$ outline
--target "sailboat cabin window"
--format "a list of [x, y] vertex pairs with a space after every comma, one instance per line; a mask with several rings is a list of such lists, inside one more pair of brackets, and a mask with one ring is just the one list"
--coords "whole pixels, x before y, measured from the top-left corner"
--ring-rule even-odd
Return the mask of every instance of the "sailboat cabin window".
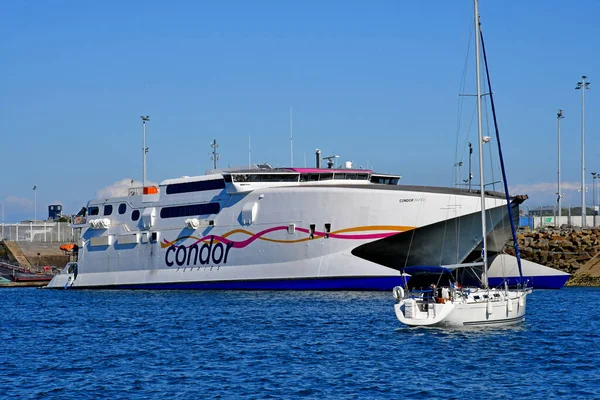
[[212, 180], [179, 183], [167, 185], [166, 192], [168, 194], [176, 194], [194, 192], [203, 191], [225, 189], [225, 179], [214, 179]]
[[206, 203], [204, 204], [194, 204], [182, 206], [166, 207], [162, 207], [160, 214], [161, 218], [172, 218], [189, 216], [193, 216], [213, 214], [217, 214], [220, 210], [220, 203]]
[[113, 206], [109, 204], [104, 206], [104, 211], [103, 215], [107, 216], [111, 215], [113, 210]]
[[89, 207], [88, 212], [89, 215], [91, 216], [98, 215], [99, 213], [99, 207]]

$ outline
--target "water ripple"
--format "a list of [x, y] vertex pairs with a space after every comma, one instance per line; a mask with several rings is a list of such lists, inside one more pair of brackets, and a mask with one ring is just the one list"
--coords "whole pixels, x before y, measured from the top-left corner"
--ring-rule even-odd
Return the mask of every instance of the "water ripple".
[[519, 327], [489, 330], [451, 330], [402, 327], [394, 316], [391, 293], [333, 292], [54, 291], [31, 289], [5, 289], [0, 292], [1, 309], [0, 318], [0, 361], [5, 397], [78, 399], [115, 398], [160, 398], [185, 399], [195, 397], [220, 399], [241, 398], [263, 399], [282, 398], [479, 398], [492, 394], [494, 398], [600, 398], [600, 385], [596, 382], [600, 369], [600, 313], [595, 305], [600, 299], [600, 288], [566, 288], [559, 291], [536, 291], [529, 297], [527, 321]]

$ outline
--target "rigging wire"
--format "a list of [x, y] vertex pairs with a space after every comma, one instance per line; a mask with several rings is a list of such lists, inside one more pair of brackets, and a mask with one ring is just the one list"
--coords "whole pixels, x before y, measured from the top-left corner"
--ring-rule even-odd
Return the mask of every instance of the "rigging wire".
[[493, 98], [493, 93], [491, 89], [491, 80], [487, 60], [484, 41], [483, 37], [483, 33], [480, 28], [480, 35], [485, 68], [488, 85], [490, 92], [490, 100], [491, 104], [495, 130], [498, 146], [499, 158], [502, 172], [504, 188], [507, 202], [507, 205], [511, 228], [517, 261], [520, 277], [520, 285], [523, 281], [522, 267], [519, 249], [512, 210], [505, 169], [500, 140], [499, 130], [498, 126]]

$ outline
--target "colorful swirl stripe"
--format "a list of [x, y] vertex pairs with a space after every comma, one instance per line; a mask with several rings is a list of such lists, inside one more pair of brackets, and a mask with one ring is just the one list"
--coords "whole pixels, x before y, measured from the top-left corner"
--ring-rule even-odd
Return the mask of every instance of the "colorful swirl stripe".
[[[255, 234], [243, 229], [236, 229], [228, 232], [222, 235], [207, 235], [201, 238], [194, 236], [182, 236], [172, 241], [165, 240], [161, 244], [162, 249], [184, 241], [188, 239], [193, 239], [197, 241], [186, 247], [190, 247], [201, 242], [209, 243], [211, 239], [215, 243], [221, 242], [227, 244], [231, 243], [233, 248], [244, 248], [249, 245], [257, 239], [277, 243], [296, 243], [319, 239], [325, 237], [325, 232], [315, 231], [313, 240], [309, 237], [292, 240], [271, 239], [263, 236], [269, 233], [276, 231], [287, 230], [288, 226], [278, 226], [261, 231]], [[381, 226], [363, 226], [338, 230], [330, 233], [328, 238], [351, 240], [378, 239], [389, 237], [398, 233], [414, 229], [414, 227], [408, 226], [393, 226], [383, 225]], [[248, 239], [241, 241], [234, 241], [228, 238], [230, 235], [241, 233], [250, 236]], [[366, 231], [389, 231], [385, 232], [364, 234], [346, 234], [352, 232], [363, 232]], [[297, 227], [296, 230], [308, 234], [309, 229]]]

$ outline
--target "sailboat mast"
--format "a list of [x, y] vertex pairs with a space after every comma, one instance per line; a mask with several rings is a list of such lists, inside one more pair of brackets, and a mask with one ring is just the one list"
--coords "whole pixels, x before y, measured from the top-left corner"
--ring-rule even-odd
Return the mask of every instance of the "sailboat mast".
[[478, 0], [474, 0], [475, 27], [476, 31], [475, 35], [476, 41], [476, 74], [477, 96], [478, 131], [479, 153], [479, 165], [480, 187], [481, 209], [482, 241], [482, 248], [483, 268], [482, 283], [484, 287], [488, 287], [487, 272], [487, 247], [486, 232], [485, 197], [484, 174], [483, 144], [482, 123], [482, 115], [480, 71], [480, 31], [478, 5]]

